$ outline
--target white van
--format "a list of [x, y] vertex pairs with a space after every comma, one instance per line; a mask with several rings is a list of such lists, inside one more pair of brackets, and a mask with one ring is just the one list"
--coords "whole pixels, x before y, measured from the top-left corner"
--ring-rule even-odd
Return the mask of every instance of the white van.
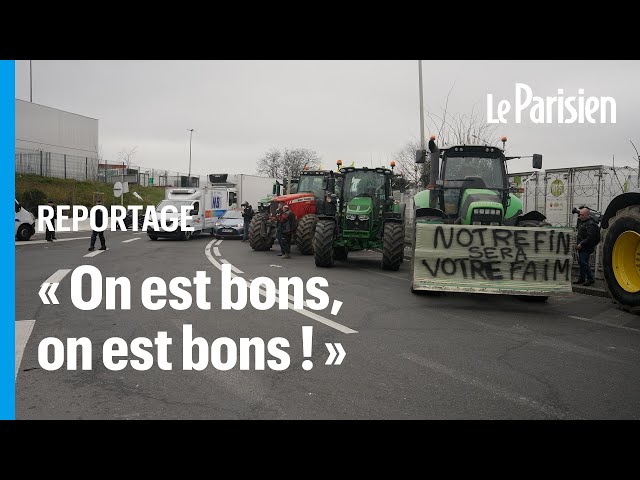
[[15, 240], [28, 241], [35, 232], [35, 218], [33, 214], [24, 209], [15, 198]]
[[[192, 219], [187, 222], [188, 226], [193, 228], [194, 232], [188, 231], [181, 231], [179, 228], [172, 232], [164, 231], [160, 229], [156, 230], [150, 227], [146, 230], [150, 240], [156, 240], [161, 237], [166, 237], [179, 238], [183, 240], [189, 240], [192, 235], [197, 235], [201, 233], [212, 233], [217, 217], [224, 213], [228, 207], [220, 196], [222, 192], [206, 188], [166, 188], [166, 198], [157, 205], [156, 210], [159, 213], [163, 207], [170, 205], [177, 207], [178, 213], [184, 205], [190, 207]], [[179, 222], [180, 217], [180, 213], [168, 214], [168, 218], [174, 222]]]

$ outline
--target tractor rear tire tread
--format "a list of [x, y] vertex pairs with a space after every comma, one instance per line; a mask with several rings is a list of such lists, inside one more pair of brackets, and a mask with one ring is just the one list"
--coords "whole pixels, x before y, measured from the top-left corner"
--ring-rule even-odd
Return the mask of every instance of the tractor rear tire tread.
[[335, 226], [334, 222], [330, 221], [318, 221], [315, 230], [313, 246], [315, 262], [316, 266], [323, 267], [334, 267], [334, 250], [333, 246]]
[[273, 239], [269, 236], [263, 236], [262, 231], [262, 227], [264, 223], [269, 221], [268, 216], [263, 214], [255, 214], [250, 223], [248, 233], [248, 238], [251, 248], [257, 251], [266, 251], [270, 249], [273, 244]]
[[603, 241], [602, 250], [602, 266], [607, 290], [614, 303], [621, 309], [633, 314], [640, 315], [640, 292], [631, 293], [623, 289], [618, 283], [615, 277], [613, 265], [613, 248], [618, 237], [626, 231], [634, 231], [640, 234], [640, 205], [633, 205], [617, 211], [615, 215], [609, 220], [608, 228], [602, 231], [601, 237]]
[[295, 240], [296, 244], [303, 255], [312, 255], [314, 251], [313, 248], [314, 235], [316, 226], [318, 219], [317, 215], [313, 214], [307, 214], [302, 217], [298, 223]]
[[383, 248], [382, 269], [389, 270], [397, 271], [403, 259], [404, 251], [404, 229], [402, 224], [396, 223], [386, 223], [384, 226], [383, 241]]

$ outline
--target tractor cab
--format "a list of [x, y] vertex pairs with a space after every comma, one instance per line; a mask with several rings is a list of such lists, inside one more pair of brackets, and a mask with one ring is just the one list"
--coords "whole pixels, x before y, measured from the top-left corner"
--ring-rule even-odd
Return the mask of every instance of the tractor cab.
[[[493, 147], [461, 146], [450, 148], [443, 152], [441, 180], [439, 200], [441, 209], [448, 218], [459, 219], [459, 223], [470, 224], [476, 223], [500, 225], [509, 202], [509, 188], [505, 166], [505, 158], [501, 149]], [[477, 211], [469, 210], [472, 204], [476, 207]]]
[[392, 195], [392, 184], [393, 174], [391, 170], [384, 168], [376, 168], [372, 169], [366, 168], [345, 167], [340, 170], [340, 175], [342, 187], [340, 191], [340, 207], [344, 216], [344, 225], [343, 232], [345, 236], [360, 237], [367, 237], [379, 234], [385, 214], [393, 211], [395, 205]]

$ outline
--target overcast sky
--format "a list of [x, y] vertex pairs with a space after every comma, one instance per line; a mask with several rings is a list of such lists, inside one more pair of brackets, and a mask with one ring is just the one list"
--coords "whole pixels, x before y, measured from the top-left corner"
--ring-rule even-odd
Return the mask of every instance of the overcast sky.
[[[255, 173], [255, 163], [269, 148], [308, 148], [320, 154], [324, 168], [331, 168], [337, 159], [360, 166], [387, 164], [404, 145], [420, 138], [418, 60], [366, 61], [33, 61], [33, 102], [98, 119], [100, 144], [105, 159], [117, 161], [119, 152], [137, 147], [132, 164], [187, 172], [189, 160], [189, 131], [193, 127], [192, 172], [196, 174], [219, 173]], [[449, 113], [469, 113], [474, 105], [486, 120], [487, 94], [494, 95], [494, 104], [503, 99], [512, 103], [512, 111], [506, 116], [509, 123], [498, 125], [495, 136], [496, 145], [501, 135], [508, 136], [508, 155], [543, 154], [543, 168], [611, 164], [614, 153], [616, 166], [637, 165], [631, 139], [640, 150], [640, 61], [427, 61], [422, 61], [425, 110], [439, 115], [450, 90]], [[555, 96], [561, 87], [566, 97], [584, 89], [584, 96], [614, 97], [617, 109], [617, 124], [533, 124], [525, 113], [522, 124], [515, 124], [515, 83], [529, 84], [535, 96]], [[16, 65], [16, 98], [29, 101], [29, 61], [17, 60]], [[531, 170], [529, 159], [510, 161], [510, 172]], [[436, 132], [425, 122], [425, 137]]]

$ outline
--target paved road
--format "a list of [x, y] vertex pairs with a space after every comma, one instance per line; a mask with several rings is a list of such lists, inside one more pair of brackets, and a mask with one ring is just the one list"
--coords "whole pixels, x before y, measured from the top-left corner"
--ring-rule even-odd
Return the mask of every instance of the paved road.
[[[312, 258], [293, 253], [293, 259], [281, 259], [276, 248], [269, 252], [253, 252], [247, 244], [233, 239], [217, 242], [208, 235], [185, 242], [168, 240], [150, 241], [146, 236], [129, 232], [106, 233], [109, 250], [86, 258], [88, 241], [84, 232], [57, 235], [62, 240], [52, 244], [33, 241], [16, 246], [16, 316], [24, 345], [16, 386], [16, 418], [201, 419], [640, 419], [640, 318], [615, 309], [608, 299], [572, 293], [537, 305], [509, 297], [456, 294], [436, 296], [410, 294], [406, 261], [397, 273], [379, 270], [380, 255], [373, 252], [355, 253], [332, 269], [316, 269]], [[242, 278], [271, 277], [327, 278], [329, 299], [344, 302], [336, 315], [331, 312], [332, 304], [320, 312], [268, 309], [221, 310], [221, 264], [230, 262]], [[205, 338], [209, 345], [222, 336], [239, 343], [242, 337], [287, 338], [291, 363], [285, 371], [242, 369], [238, 366], [224, 372], [210, 364], [202, 371], [182, 371], [182, 337], [184, 324], [192, 325], [193, 335]], [[103, 276], [127, 276], [132, 284], [131, 309], [123, 311], [106, 310], [104, 297], [99, 308], [88, 313], [75, 308], [70, 301], [70, 271], [84, 264], [97, 266]], [[178, 276], [193, 278], [197, 270], [205, 270], [213, 281], [207, 288], [210, 311], [192, 307], [182, 312], [170, 308], [150, 312], [141, 305], [140, 286], [146, 277], [157, 276], [168, 282]], [[168, 351], [173, 370], [161, 370], [156, 363], [148, 371], [137, 371], [129, 365], [121, 371], [109, 371], [102, 362], [102, 344], [112, 336], [130, 342], [137, 337], [153, 338], [161, 330], [174, 340]], [[93, 345], [92, 370], [45, 370], [38, 363], [38, 344], [46, 337], [67, 338], [87, 337]], [[55, 293], [61, 304], [44, 306], [37, 293], [42, 283], [53, 275], [64, 275]], [[314, 368], [304, 371], [302, 326], [313, 326], [312, 357]], [[347, 354], [340, 365], [324, 365], [330, 353], [324, 343], [340, 343]]]

